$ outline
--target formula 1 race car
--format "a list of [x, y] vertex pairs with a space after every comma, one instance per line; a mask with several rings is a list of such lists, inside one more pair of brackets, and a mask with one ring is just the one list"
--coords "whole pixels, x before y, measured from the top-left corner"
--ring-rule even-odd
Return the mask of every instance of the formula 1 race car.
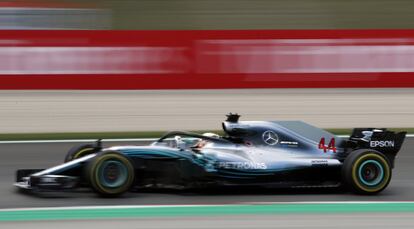
[[147, 188], [201, 188], [215, 186], [310, 187], [329, 187], [342, 185], [359, 194], [375, 194], [386, 188], [390, 181], [395, 158], [405, 138], [406, 132], [395, 133], [386, 129], [370, 128], [356, 128], [348, 139], [338, 137], [330, 133], [300, 121], [239, 121], [239, 115], [230, 113], [222, 124], [225, 136], [210, 133], [200, 134], [177, 131], [169, 132], [148, 146], [118, 146], [103, 148], [100, 142], [73, 147], [68, 153], [63, 164], [44, 170], [18, 170], [15, 186], [32, 191], [60, 191], [73, 189], [79, 187], [89, 187], [103, 196], [116, 196], [133, 189], [137, 190]]

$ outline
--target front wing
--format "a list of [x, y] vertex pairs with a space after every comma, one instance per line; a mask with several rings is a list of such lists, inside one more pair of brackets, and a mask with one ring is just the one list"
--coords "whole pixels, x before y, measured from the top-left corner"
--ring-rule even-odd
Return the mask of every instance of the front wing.
[[96, 156], [96, 154], [91, 154], [84, 157], [44, 170], [40, 169], [21, 169], [17, 171], [16, 176], [16, 181], [13, 185], [21, 189], [27, 190], [38, 191], [49, 191], [66, 190], [76, 188], [78, 185], [80, 180], [78, 176], [63, 175], [65, 172], [71, 169], [82, 166], [83, 163], [87, 161]]

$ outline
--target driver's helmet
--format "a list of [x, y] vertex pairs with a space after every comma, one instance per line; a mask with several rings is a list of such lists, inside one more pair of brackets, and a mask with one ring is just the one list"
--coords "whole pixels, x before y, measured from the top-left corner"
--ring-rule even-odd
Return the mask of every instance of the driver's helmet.
[[[193, 147], [198, 148], [203, 148], [209, 141], [206, 139], [199, 138], [197, 142]], [[217, 134], [213, 133], [203, 133], [202, 135], [206, 137], [215, 138], [219, 138], [221, 137]]]
[[201, 135], [208, 137], [215, 138], [219, 138], [221, 137], [217, 134], [213, 133], [206, 132], [208, 133], [204, 133]]

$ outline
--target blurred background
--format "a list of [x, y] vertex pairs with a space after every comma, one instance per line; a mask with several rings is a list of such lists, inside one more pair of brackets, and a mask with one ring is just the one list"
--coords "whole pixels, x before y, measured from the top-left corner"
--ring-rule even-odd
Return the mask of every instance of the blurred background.
[[[322, 128], [343, 128], [348, 132], [355, 127], [393, 127], [405, 129], [414, 127], [414, 0], [12, 0], [0, 1], [0, 136], [2, 140], [42, 139], [55, 139], [72, 132], [71, 138], [91, 138], [90, 132], [96, 132], [93, 137], [101, 138], [103, 132], [130, 133], [140, 132], [139, 137], [170, 130], [219, 130], [227, 112], [237, 112], [242, 115], [241, 120], [301, 120]], [[0, 208], [136, 204], [140, 205], [273, 203], [303, 201], [413, 201], [412, 158], [412, 140], [407, 141], [402, 159], [398, 160], [397, 170], [392, 189], [384, 195], [369, 197], [338, 193], [284, 193], [261, 193], [257, 190], [239, 196], [230, 192], [224, 195], [159, 193], [140, 193], [137, 197], [118, 199], [99, 199], [89, 195], [53, 199], [25, 197], [11, 191], [12, 179], [17, 168], [46, 167], [61, 163], [65, 152], [73, 143], [1, 143], [0, 180]], [[197, 227], [234, 228], [282, 228], [293, 223], [298, 228], [342, 227], [347, 228], [363, 225], [367, 228], [412, 228], [412, 212], [390, 214], [377, 212], [364, 214], [354, 213], [342, 214], [333, 208], [321, 214], [303, 215], [292, 214], [279, 216], [243, 215], [232, 217], [188, 218], [146, 221], [138, 219], [90, 222], [90, 228], [129, 228], [138, 225], [152, 224], [148, 228], [190, 228]], [[43, 228], [52, 222], [62, 228], [73, 228], [73, 221], [29, 222], [32, 228]], [[17, 226], [12, 223], [0, 226], [4, 228], [28, 227], [25, 222]], [[90, 221], [84, 220], [78, 223], [84, 225]]]
[[144, 30], [219, 29], [368, 29], [385, 28], [394, 29], [411, 28], [414, 24], [413, 16], [414, 2], [409, 0], [315, 0], [38, 0], [0, 1], [1, 19], [0, 21], [2, 28], [32, 29], [119, 29]]
[[0, 89], [12, 89], [0, 92], [0, 114], [3, 118], [0, 128], [1, 133], [112, 131], [141, 131], [175, 129], [220, 129], [219, 123], [227, 112], [239, 112], [247, 119], [299, 119], [327, 128], [347, 128], [358, 126], [413, 127], [414, 101], [414, 37], [414, 1], [406, 0], [253, 0], [15, 0], [0, 1]]
[[41, 29], [45, 30], [52, 29], [112, 29], [111, 9], [105, 9], [98, 5], [91, 2], [81, 1], [27, 1], [17, 0], [15, 1], [0, 1], [0, 29], [19, 29], [23, 30], [36, 29]]

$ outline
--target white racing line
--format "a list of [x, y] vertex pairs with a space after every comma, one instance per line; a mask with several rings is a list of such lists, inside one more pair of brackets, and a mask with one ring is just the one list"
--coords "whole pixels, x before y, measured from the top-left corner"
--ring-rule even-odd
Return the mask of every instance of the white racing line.
[[[69, 139], [65, 140], [22, 140], [4, 141], [0, 141], [0, 144], [20, 144], [39, 143], [75, 143], [90, 142], [94, 142], [98, 140], [96, 139]], [[102, 139], [102, 142], [150, 142], [158, 140], [160, 138], [126, 138], [122, 139]], [[171, 139], [167, 139], [165, 140], [169, 140]]]
[[[94, 142], [98, 140], [96, 139], [69, 139], [65, 140], [22, 140], [4, 141], [0, 141], [0, 144], [21, 144], [40, 143], [75, 143], [90, 142]], [[157, 140], [160, 138], [124, 138], [120, 139], [102, 139], [102, 142], [152, 142]], [[348, 135], [336, 135], [339, 137], [343, 138], [347, 138], [350, 136]], [[414, 134], [407, 134], [406, 137], [409, 138], [413, 138]], [[170, 139], [165, 139], [168, 140], [172, 140]]]
[[414, 201], [294, 201], [292, 202], [244, 202], [229, 204], [198, 204], [190, 205], [192, 204], [176, 205], [113, 205], [91, 206], [78, 206], [56, 207], [46, 207], [24, 208], [8, 208], [0, 209], [0, 212], [27, 211], [39, 211], [62, 210], [79, 210], [112, 209], [134, 209], [141, 208], [139, 209], [152, 208], [175, 208], [198, 207], [216, 207], [227, 206], [250, 205], [299, 205], [308, 204], [310, 205], [315, 204], [325, 204], [323, 205], [338, 204], [348, 205], [357, 204], [414, 204]]

